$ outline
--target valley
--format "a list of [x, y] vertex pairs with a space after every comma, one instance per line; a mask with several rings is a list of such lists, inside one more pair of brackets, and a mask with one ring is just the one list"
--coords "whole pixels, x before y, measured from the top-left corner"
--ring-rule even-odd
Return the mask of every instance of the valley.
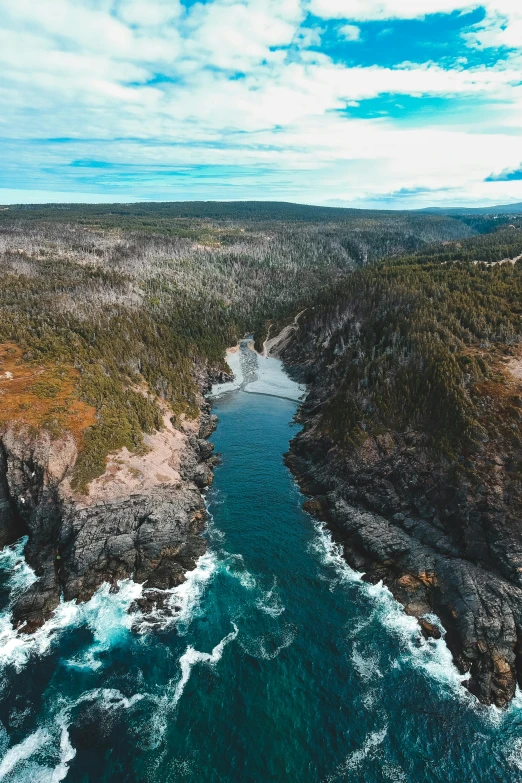
[[164, 610], [165, 592], [180, 587], [206, 550], [203, 493], [212, 483], [217, 458], [207, 440], [217, 424], [208, 397], [210, 387], [265, 393], [263, 366], [252, 365], [257, 380], [237, 380], [239, 352], [225, 363], [225, 351], [254, 330], [247, 355], [278, 356], [307, 393], [297, 415], [303, 429], [292, 442], [286, 459], [307, 498], [305, 509], [328, 524], [350, 565], [373, 583], [384, 582], [429, 638], [442, 635], [432, 615], [444, 623], [447, 644], [469, 690], [484, 703], [504, 707], [513, 699], [522, 668], [522, 538], [517, 517], [522, 498], [521, 386], [520, 379], [522, 221], [514, 215], [439, 215], [297, 207], [297, 205], [210, 204], [24, 207], [8, 209], [0, 214], [0, 403], [0, 518], [4, 546], [26, 535], [25, 560], [38, 577], [11, 604], [13, 628], [32, 633], [51, 620], [61, 600], [91, 601], [101, 586], [130, 578], [147, 585], [138, 605], [152, 616]]

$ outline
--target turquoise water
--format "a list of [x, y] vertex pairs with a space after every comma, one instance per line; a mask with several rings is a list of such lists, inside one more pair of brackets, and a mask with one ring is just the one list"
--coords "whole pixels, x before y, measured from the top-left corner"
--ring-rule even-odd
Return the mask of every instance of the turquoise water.
[[103, 589], [84, 607], [62, 604], [54, 621], [29, 640], [16, 636], [9, 623], [8, 598], [33, 578], [22, 557], [23, 542], [0, 556], [4, 612], [0, 625], [1, 700], [0, 705], [0, 781], [49, 782], [174, 782], [269, 781], [316, 783], [320, 781], [509, 782], [522, 781], [522, 700], [505, 713], [480, 707], [462, 687], [443, 642], [425, 642], [385, 589], [368, 586], [344, 564], [327, 533], [300, 509], [302, 498], [281, 459], [295, 430], [291, 424], [296, 402], [239, 391], [223, 396], [214, 406], [220, 422], [213, 439], [223, 460], [207, 498], [212, 518], [208, 533], [209, 549], [186, 584], [169, 596], [176, 618], [159, 614], [153, 622], [127, 610], [142, 588], [126, 581], [116, 596]]

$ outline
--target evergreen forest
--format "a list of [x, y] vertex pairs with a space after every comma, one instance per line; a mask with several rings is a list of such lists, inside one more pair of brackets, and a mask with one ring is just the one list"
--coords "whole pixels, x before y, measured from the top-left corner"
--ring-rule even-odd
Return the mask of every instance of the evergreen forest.
[[[76, 410], [76, 430], [81, 450], [74, 483], [81, 490], [104, 470], [106, 454], [119, 448], [140, 449], [143, 434], [161, 426], [160, 400], [167, 401], [175, 417], [196, 415], [202, 377], [225, 370], [224, 350], [248, 332], [263, 337], [270, 323], [277, 323], [305, 309], [301, 329], [328, 334], [320, 365], [335, 374], [337, 389], [323, 415], [335, 437], [347, 443], [360, 442], [366, 432], [391, 425], [405, 427], [412, 423], [427, 430], [436, 446], [448, 450], [485, 436], [479, 403], [488, 384], [502, 385], [502, 367], [516, 356], [521, 334], [521, 261], [512, 261], [522, 255], [522, 218], [511, 215], [451, 215], [331, 209], [288, 204], [187, 202], [175, 204], [9, 206], [0, 210], [0, 396], [0, 425], [5, 417], [49, 429], [54, 437], [73, 426], [69, 411]], [[1, 380], [11, 365], [27, 370], [24, 388]], [[522, 405], [507, 394], [506, 410]], [[84, 404], [84, 427], [79, 419], [77, 403]]]

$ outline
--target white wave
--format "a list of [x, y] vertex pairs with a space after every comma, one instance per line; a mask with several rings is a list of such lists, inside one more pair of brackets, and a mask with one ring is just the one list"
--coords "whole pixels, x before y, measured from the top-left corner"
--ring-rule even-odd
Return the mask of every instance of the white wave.
[[341, 582], [352, 584], [357, 582], [362, 583], [362, 574], [355, 571], [349, 566], [343, 555], [343, 551], [341, 545], [335, 542], [324, 523], [314, 520], [314, 526], [316, 531], [316, 535], [309, 545], [309, 550], [316, 555], [322, 565], [334, 572], [335, 578], [328, 577], [333, 589]]
[[289, 626], [272, 634], [266, 634], [256, 637], [246, 638], [241, 641], [241, 646], [246, 653], [252, 657], [264, 660], [272, 660], [278, 657], [279, 653], [291, 645], [296, 637], [296, 628]]
[[[487, 707], [480, 705], [480, 709], [482, 714], [496, 730], [505, 722], [511, 723], [514, 719], [518, 721], [522, 712], [522, 692], [517, 684], [514, 697], [506, 709], [497, 708], [494, 704]], [[522, 738], [516, 740], [508, 751], [508, 761], [522, 771]]]
[[225, 556], [221, 563], [221, 567], [232, 577], [238, 580], [243, 587], [248, 590], [254, 590], [257, 584], [255, 577], [246, 569], [243, 556], [240, 554], [233, 554], [223, 553]]
[[75, 626], [83, 625], [90, 628], [94, 637], [94, 643], [83, 654], [67, 662], [70, 667], [97, 669], [103, 664], [97, 658], [98, 654], [111, 648], [130, 630], [135, 619], [129, 612], [130, 606], [142, 595], [143, 586], [129, 579], [118, 582], [118, 592], [112, 592], [109, 584], [103, 584], [88, 603], [76, 605], [77, 612], [74, 621]]
[[204, 501], [207, 514], [207, 521], [206, 530], [209, 542], [216, 549], [223, 543], [226, 538], [225, 533], [217, 527], [214, 516], [212, 512], [213, 507], [226, 504], [227, 498], [227, 494], [213, 487], [210, 493], [202, 497]]
[[60, 739], [60, 757], [59, 762], [52, 772], [49, 783], [59, 783], [66, 778], [69, 770], [69, 763], [76, 757], [76, 751], [71, 743], [67, 726], [63, 724]]
[[352, 650], [351, 659], [357, 672], [362, 679], [366, 681], [372, 681], [377, 677], [382, 679], [383, 676], [378, 667], [379, 663], [379, 657], [377, 653], [372, 655], [368, 654], [365, 656], [360, 651], [357, 644], [354, 644]]
[[148, 694], [137, 693], [130, 697], [124, 696], [118, 689], [108, 688], [99, 688], [85, 692], [67, 708], [68, 713], [74, 707], [78, 706], [82, 703], [100, 701], [104, 710], [111, 711], [117, 709], [129, 709], [139, 702], [146, 698], [150, 698]]
[[0, 617], [0, 668], [12, 664], [18, 672], [23, 669], [33, 655], [42, 656], [48, 652], [56, 640], [65, 630], [86, 625], [93, 631], [95, 643], [85, 654], [83, 658], [71, 661], [71, 665], [84, 666], [95, 669], [101, 664], [95, 659], [96, 653], [107, 649], [131, 627], [132, 619], [127, 610], [141, 593], [143, 587], [130, 580], [124, 580], [118, 583], [119, 587], [118, 592], [111, 592], [109, 584], [102, 585], [92, 598], [84, 604], [78, 604], [74, 601], [60, 603], [51, 618], [32, 634], [25, 634], [14, 628], [10, 614], [5, 612]]
[[393, 783], [407, 783], [407, 778], [404, 772], [398, 765], [387, 762], [382, 766], [382, 771], [385, 777]]
[[28, 540], [27, 536], [20, 539], [14, 544], [6, 547], [0, 551], [0, 570], [9, 572], [10, 576], [8, 586], [12, 593], [17, 594], [29, 588], [37, 579], [36, 575], [31, 567], [25, 562], [24, 552], [25, 546]]
[[13, 665], [17, 671], [22, 670], [32, 655], [42, 656], [48, 652], [55, 638], [60, 632], [74, 624], [77, 613], [77, 605], [62, 603], [57, 609], [51, 618], [40, 628], [32, 634], [25, 634], [14, 628], [10, 614], [6, 612], [0, 616], [0, 668], [9, 665]]
[[[433, 679], [449, 688], [460, 698], [468, 701], [472, 698], [462, 686], [462, 682], [466, 679], [466, 675], [460, 674], [453, 661], [452, 655], [443, 637], [438, 640], [432, 639], [426, 640], [421, 634], [419, 625], [416, 619], [406, 614], [402, 605], [397, 602], [388, 588], [381, 583], [373, 585], [362, 582], [367, 593], [375, 600], [377, 611], [376, 616], [381, 625], [390, 633], [398, 639], [404, 651], [399, 663], [405, 661], [409, 663], [414, 662], [416, 667], [421, 668]], [[441, 628], [440, 623], [437, 619], [437, 623]]]
[[365, 689], [362, 701], [364, 706], [368, 711], [372, 711], [377, 703], [379, 693], [376, 688]]
[[50, 740], [50, 736], [46, 730], [38, 729], [17, 745], [10, 748], [6, 753], [0, 764], [0, 781], [4, 780], [15, 768], [16, 766], [30, 758]]
[[265, 593], [256, 601], [256, 605], [260, 611], [273, 617], [278, 617], [285, 611], [285, 607], [281, 602], [277, 592], [277, 578], [274, 577], [273, 587]]
[[234, 577], [238, 579], [243, 587], [248, 590], [253, 590], [256, 586], [256, 581], [254, 576], [250, 572], [246, 571], [238, 572], [235, 573], [231, 572]]
[[147, 746], [150, 750], [159, 748], [167, 730], [169, 722], [169, 713], [175, 710], [187, 684], [194, 666], [199, 663], [214, 666], [221, 660], [225, 646], [238, 637], [238, 629], [235, 623], [232, 623], [234, 630], [226, 636], [213, 648], [211, 653], [201, 652], [189, 645], [179, 660], [179, 664], [181, 672], [179, 678], [168, 682], [161, 696], [157, 696], [150, 694], [137, 694], [127, 701], [116, 691], [94, 691], [89, 694], [85, 694], [84, 698], [90, 697], [95, 698], [100, 694], [104, 695], [104, 705], [110, 707], [129, 707], [143, 698], [152, 701], [156, 707], [155, 711], [150, 720]]
[[177, 625], [180, 635], [186, 632], [199, 607], [202, 598], [217, 569], [218, 563], [217, 556], [213, 552], [208, 551], [198, 559], [195, 570], [187, 573], [185, 581], [180, 585], [172, 589], [166, 604], [168, 608], [168, 616], [164, 616], [163, 627], [166, 627], [174, 621]]
[[372, 612], [357, 621], [353, 626], [349, 627], [347, 635], [347, 639], [353, 639], [360, 635], [366, 628], [370, 626], [372, 622], [374, 617], [374, 613]]
[[511, 712], [518, 712], [522, 710], [522, 691], [517, 684], [515, 695], [509, 706], [507, 710], [501, 710], [502, 714], [505, 715]]
[[222, 639], [213, 649], [211, 653], [200, 652], [190, 645], [180, 659], [181, 676], [179, 680], [176, 684], [170, 708], [175, 708], [182, 695], [186, 685], [190, 677], [192, 669], [197, 663], [205, 663], [209, 665], [215, 665], [220, 661], [224, 650], [227, 644], [236, 639], [238, 632], [237, 626], [233, 624], [234, 630]]
[[[514, 718], [518, 720], [522, 711], [522, 692], [517, 684], [514, 697], [506, 709], [492, 705], [486, 706], [481, 704], [479, 707], [482, 717], [488, 721], [494, 728], [498, 728], [504, 722], [511, 722]], [[520, 753], [519, 763], [522, 772], [522, 738], [520, 742], [516, 741], [513, 746], [515, 755], [512, 756], [510, 751], [509, 761], [516, 764], [517, 753]]]
[[71, 742], [69, 734], [70, 714], [73, 708], [85, 703], [100, 701], [104, 710], [129, 709], [147, 696], [143, 694], [136, 694], [127, 698], [117, 689], [99, 688], [84, 693], [77, 699], [68, 703], [63, 699], [58, 699], [62, 706], [56, 714], [52, 724], [37, 730], [20, 743], [7, 751], [0, 763], [0, 781], [7, 779], [12, 783], [59, 783], [67, 777], [70, 762], [76, 757], [76, 751]]
[[361, 748], [351, 753], [342, 764], [338, 766], [333, 775], [328, 776], [327, 781], [331, 783], [348, 773], [358, 768], [366, 758], [372, 754], [383, 742], [387, 735], [387, 726], [381, 730], [368, 734]]
[[518, 770], [522, 772], [522, 738], [519, 738], [514, 741], [507, 758], [508, 762]]
[[[387, 587], [381, 582], [375, 585], [366, 582], [362, 579], [363, 575], [353, 570], [344, 559], [341, 546], [336, 543], [323, 523], [315, 522], [317, 535], [311, 547], [323, 565], [332, 570], [335, 575], [330, 581], [332, 590], [341, 585], [355, 585], [373, 601], [374, 611], [368, 619], [368, 624], [376, 620], [390, 633], [398, 638], [404, 650], [403, 659], [424, 670], [429, 676], [450, 688], [460, 698], [470, 701], [472, 697], [461, 685], [466, 676], [459, 673], [451, 654], [443, 637], [438, 640], [425, 640], [420, 631], [419, 625], [416, 619], [407, 615], [402, 605], [397, 602]], [[438, 618], [430, 616], [435, 623], [443, 630]], [[367, 624], [357, 626], [361, 630]]]
[[285, 611], [285, 607], [277, 601], [272, 604], [267, 604], [262, 601], [259, 601], [255, 603], [261, 611], [266, 614], [274, 618], [278, 617]]
[[[158, 701], [158, 706], [150, 721], [148, 735], [148, 740], [147, 745], [150, 750], [158, 750], [160, 747], [168, 727], [168, 712], [171, 704], [164, 698]], [[165, 746], [162, 751], [156, 755], [159, 760], [168, 752]]]

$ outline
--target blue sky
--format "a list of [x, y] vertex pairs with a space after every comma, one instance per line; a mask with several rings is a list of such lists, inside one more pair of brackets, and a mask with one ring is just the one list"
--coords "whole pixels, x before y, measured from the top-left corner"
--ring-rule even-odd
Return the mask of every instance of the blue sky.
[[0, 202], [173, 200], [196, 199], [270, 199], [323, 204], [407, 208], [442, 205], [522, 202], [522, 0], [281, 0], [15, 0], [0, 0]]

